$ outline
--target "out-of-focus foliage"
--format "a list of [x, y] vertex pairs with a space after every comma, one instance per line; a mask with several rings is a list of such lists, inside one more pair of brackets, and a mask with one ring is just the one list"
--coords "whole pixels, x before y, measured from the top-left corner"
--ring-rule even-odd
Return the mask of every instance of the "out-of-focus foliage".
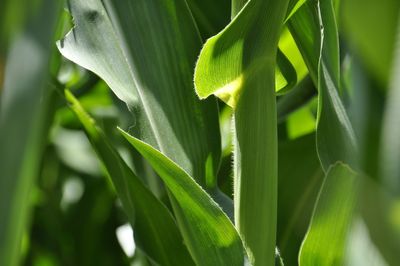
[[83, 265], [300, 265], [400, 265], [400, 1], [395, 0], [99, 0], [0, 0], [0, 265], [68, 266]]

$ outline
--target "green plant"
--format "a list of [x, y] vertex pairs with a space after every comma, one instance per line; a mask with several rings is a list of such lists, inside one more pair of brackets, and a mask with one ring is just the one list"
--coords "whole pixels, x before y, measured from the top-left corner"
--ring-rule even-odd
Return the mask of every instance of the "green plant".
[[[396, 265], [400, 262], [400, 222], [399, 113], [400, 9], [399, 1], [323, 0], [129, 0], [125, 1], [71, 0], [66, 2], [67, 11], [61, 12], [62, 1], [40, 1], [24, 6], [22, 0], [2, 1], [0, 68], [6, 62], [0, 101], [0, 265], [16, 265], [20, 263], [39, 265], [105, 265], [136, 263], [140, 265]], [[107, 234], [123, 222], [128, 222], [133, 229], [137, 252], [129, 259]], [[380, 17], [377, 27], [368, 20], [374, 13]], [[69, 192], [78, 204], [66, 201]], [[65, 230], [74, 228], [72, 239]], [[73, 239], [83, 235], [80, 245]], [[31, 223], [29, 218], [32, 205], [34, 210]], [[83, 222], [75, 228], [72, 223]]]

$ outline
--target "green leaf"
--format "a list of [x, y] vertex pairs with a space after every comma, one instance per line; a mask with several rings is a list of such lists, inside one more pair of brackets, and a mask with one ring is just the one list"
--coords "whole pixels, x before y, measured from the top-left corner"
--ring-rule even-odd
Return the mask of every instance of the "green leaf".
[[277, 244], [284, 260], [287, 265], [297, 265], [297, 258], [303, 238], [307, 231], [312, 212], [324, 177], [316, 151], [315, 134], [311, 134], [292, 140], [279, 141], [278, 152], [279, 156], [278, 161], [278, 171], [279, 175], [278, 186], [278, 221]]
[[[287, 7], [288, 1], [268, 1], [250, 0], [224, 30], [207, 41], [201, 52], [196, 67], [194, 80], [199, 98], [205, 98], [213, 93], [235, 109], [234, 116], [235, 137], [234, 166], [235, 175], [234, 180], [235, 222], [244, 243], [250, 262], [255, 265], [274, 265], [275, 256], [276, 218], [277, 192], [277, 127], [276, 117], [275, 70], [277, 66], [278, 43]], [[238, 10], [243, 1], [233, 1], [233, 10]]]
[[358, 198], [359, 176], [346, 165], [341, 163], [337, 163], [328, 170], [314, 210], [309, 229], [302, 244], [299, 256], [299, 265], [322, 265], [343, 265], [345, 257], [346, 243], [353, 220]]
[[187, 0], [190, 9], [195, 19], [200, 32], [204, 40], [211, 36], [215, 34], [228, 24], [230, 20], [230, 0], [220, 0], [216, 1], [212, 0]]
[[[288, 91], [301, 81], [307, 75], [308, 71], [307, 67], [297, 46], [289, 30], [285, 27], [282, 32], [279, 42], [279, 47], [277, 60], [278, 64], [278, 68], [275, 75], [276, 77], [276, 88], [278, 95], [286, 93]], [[287, 61], [287, 66], [280, 64], [285, 58]], [[283, 78], [285, 80], [280, 80]]]
[[310, 72], [310, 74], [319, 89], [317, 127], [317, 145], [319, 157], [325, 171], [333, 164], [338, 161], [342, 161], [354, 167], [356, 158], [357, 150], [356, 138], [352, 127], [340, 96], [339, 55], [338, 33], [331, 0], [320, 0], [322, 1], [311, 0], [302, 6], [292, 17], [290, 21], [290, 28], [293, 36], [296, 41]]
[[215, 177], [218, 169], [221, 153], [217, 106], [214, 98], [201, 103], [193, 90], [193, 67], [201, 47], [201, 39], [186, 2], [182, 0], [166, 0], [161, 2], [153, 0], [104, 1], [98, 0], [70, 0], [69, 8], [74, 18], [75, 27], [64, 39], [58, 42], [59, 51], [67, 58], [99, 75], [122, 101], [126, 102], [135, 118], [135, 124], [131, 127], [135, 136], [158, 148], [194, 177], [201, 186], [214, 188], [216, 181]]
[[[206, 98], [212, 94], [214, 94], [229, 105], [235, 107], [242, 88], [241, 79], [241, 74], [247, 73], [247, 69], [251, 70], [252, 66], [243, 65], [239, 65], [232, 67], [237, 69], [236, 73], [223, 73], [223, 76], [213, 77], [210, 81], [208, 78], [213, 75], [213, 71], [216, 69], [223, 70], [225, 63], [235, 57], [240, 57], [240, 49], [241, 43], [248, 42], [257, 43], [256, 38], [258, 38], [256, 34], [249, 36], [244, 36], [248, 33], [246, 29], [240, 29], [244, 34], [240, 32], [233, 33], [241, 27], [253, 27], [246, 24], [259, 23], [263, 23], [259, 21], [251, 21], [247, 18], [235, 18], [236, 14], [241, 10], [247, 1], [246, 0], [232, 1], [232, 17], [234, 20], [219, 34], [213, 37], [207, 41], [206, 46], [203, 50], [204, 55], [199, 58], [203, 61], [196, 64], [201, 64], [200, 70], [196, 71], [195, 80], [196, 90], [200, 98]], [[276, 87], [276, 91], [282, 94], [288, 91], [299, 81], [305, 76], [307, 70], [299, 52], [295, 44], [288, 31], [284, 31], [281, 37], [279, 44], [280, 50], [278, 51], [275, 80]], [[306, 1], [300, 0], [301, 1], [291, 0], [290, 16], [294, 14]], [[218, 42], [226, 42], [223, 40], [219, 41], [216, 39], [228, 39], [233, 37], [236, 44], [230, 44], [231, 47], [218, 47]], [[270, 62], [260, 59], [254, 64], [269, 64]], [[215, 69], [208, 70], [209, 64], [215, 65]], [[210, 56], [212, 50], [215, 50], [214, 54]], [[233, 22], [240, 19], [243, 22]], [[231, 37], [225, 37], [222, 35], [231, 35]], [[232, 24], [239, 24], [242, 26], [235, 26]], [[248, 16], [243, 14], [237, 17]], [[237, 48], [232, 48], [237, 45]], [[232, 35], [239, 35], [234, 37]], [[231, 49], [231, 51], [224, 51]], [[249, 16], [255, 16], [254, 14]]]
[[38, 12], [29, 12], [31, 16], [27, 23], [22, 25], [22, 29], [12, 41], [8, 55], [4, 84], [0, 100], [0, 223], [0, 265], [19, 265], [21, 248], [21, 241], [29, 220], [32, 189], [39, 171], [41, 155], [47, 140], [48, 127], [53, 115], [54, 102], [55, 97], [54, 88], [48, 83], [49, 63], [51, 52], [51, 45], [56, 27], [57, 16], [61, 10], [61, 1], [48, 0], [40, 2]]
[[[266, 8], [273, 4], [267, 1], [250, 0], [243, 8], [240, 12], [231, 22], [226, 28], [212, 38], [208, 39], [201, 52], [196, 65], [195, 75], [194, 79], [196, 91], [199, 97], [203, 99], [213, 94], [218, 97], [232, 107], [236, 106], [242, 92], [245, 80], [250, 79], [266, 66], [271, 64], [275, 60], [276, 54], [276, 39], [280, 34], [281, 24], [276, 32], [272, 33], [270, 24], [274, 24], [275, 21], [279, 21], [281, 14], [271, 12], [271, 17], [266, 17], [265, 12]], [[294, 76], [293, 69], [280, 52], [278, 56], [277, 75], [278, 84], [277, 91], [287, 85]], [[234, 3], [233, 11], [241, 5]], [[283, 6], [285, 6], [287, 1], [284, 1]], [[285, 77], [282, 81], [282, 76], [289, 76]], [[279, 72], [282, 71], [285, 75]]]
[[243, 265], [243, 248], [241, 240], [235, 228], [227, 216], [221, 209], [201, 187], [195, 182], [193, 178], [180, 167], [167, 157], [160, 152], [149, 145], [130, 135], [124, 131], [120, 130], [122, 134], [132, 145], [150, 164], [157, 173], [162, 179], [179, 206], [182, 213], [178, 214], [184, 216], [184, 221], [187, 225], [183, 234], [189, 249], [197, 265]]
[[289, 3], [287, 15], [285, 21], [285, 23], [291, 18], [304, 3], [306, 3], [307, 0], [290, 0]]
[[277, 62], [277, 66], [275, 70], [276, 71], [275, 78], [275, 87], [277, 91], [278, 94], [283, 94], [290, 90], [297, 82], [297, 74], [296, 70], [292, 64], [292, 63], [280, 49], [278, 49]]
[[123, 160], [107, 139], [103, 132], [96, 125], [94, 121], [84, 110], [77, 99], [66, 89], [65, 95], [75, 113], [84, 127], [89, 139], [99, 158], [105, 167], [110, 177], [130, 222], [134, 230], [135, 236], [135, 240], [140, 248], [156, 263], [162, 265], [193, 265], [193, 262], [186, 248], [183, 244], [183, 239], [172, 216], [164, 205], [159, 201], [133, 172]]

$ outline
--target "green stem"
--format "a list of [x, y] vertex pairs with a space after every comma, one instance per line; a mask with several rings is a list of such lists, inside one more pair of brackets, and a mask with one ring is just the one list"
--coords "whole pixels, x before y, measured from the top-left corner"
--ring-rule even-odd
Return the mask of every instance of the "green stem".
[[275, 256], [277, 208], [277, 125], [276, 100], [274, 86], [274, 79], [275, 75], [273, 67], [269, 66], [265, 71], [260, 71], [258, 77], [248, 80], [234, 115], [235, 137], [234, 141], [235, 145], [234, 155], [235, 159], [235, 179], [234, 183], [235, 199], [235, 219], [236, 225], [245, 243], [250, 261], [253, 265], [273, 265]]
[[[266, 21], [260, 20], [269, 25], [262, 30], [256, 26], [249, 31], [256, 34], [265, 36], [262, 47], [266, 50], [255, 49], [251, 44], [245, 46], [244, 65], [253, 60], [259, 60], [263, 57], [266, 62], [248, 76], [243, 76], [242, 93], [235, 109], [233, 126], [234, 130], [234, 210], [236, 226], [243, 240], [251, 264], [256, 266], [261, 265], [275, 265], [276, 232], [277, 224], [277, 182], [278, 178], [277, 167], [278, 160], [277, 147], [277, 113], [275, 87], [275, 70], [278, 42], [283, 21], [287, 8], [288, 0], [265, 1], [254, 3], [267, 12], [262, 16], [269, 17]], [[239, 9], [247, 1], [239, 0], [232, 0], [232, 18]]]

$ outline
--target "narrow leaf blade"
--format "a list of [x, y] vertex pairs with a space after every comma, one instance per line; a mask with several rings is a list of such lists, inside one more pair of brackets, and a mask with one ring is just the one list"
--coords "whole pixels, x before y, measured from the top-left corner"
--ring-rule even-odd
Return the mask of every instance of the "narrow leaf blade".
[[164, 205], [147, 189], [142, 182], [132, 171], [109, 142], [104, 134], [95, 124], [93, 119], [88, 115], [75, 97], [68, 91], [66, 91], [66, 97], [71, 105], [71, 108], [77, 116], [84, 127], [89, 139], [99, 158], [104, 165], [112, 181], [126, 213], [135, 233], [135, 239], [141, 249], [155, 262], [162, 265], [193, 265], [193, 262], [186, 248], [183, 244], [183, 240], [172, 216]]
[[150, 164], [162, 179], [179, 205], [185, 218], [187, 225], [184, 237], [197, 265], [243, 265], [243, 252], [241, 240], [236, 230], [230, 220], [221, 209], [201, 187], [181, 168], [167, 157], [149, 145], [130, 135], [124, 131], [120, 130], [122, 134], [132, 145]]
[[319, 91], [319, 100], [317, 126], [317, 147], [322, 166], [325, 171], [333, 164], [339, 160], [351, 165], [354, 169], [358, 152], [355, 134], [341, 99], [340, 94], [339, 53], [338, 33], [333, 9], [332, 0], [313, 1], [306, 2], [293, 16], [290, 21], [290, 28], [293, 36], [302, 54], [310, 72], [310, 74]]

